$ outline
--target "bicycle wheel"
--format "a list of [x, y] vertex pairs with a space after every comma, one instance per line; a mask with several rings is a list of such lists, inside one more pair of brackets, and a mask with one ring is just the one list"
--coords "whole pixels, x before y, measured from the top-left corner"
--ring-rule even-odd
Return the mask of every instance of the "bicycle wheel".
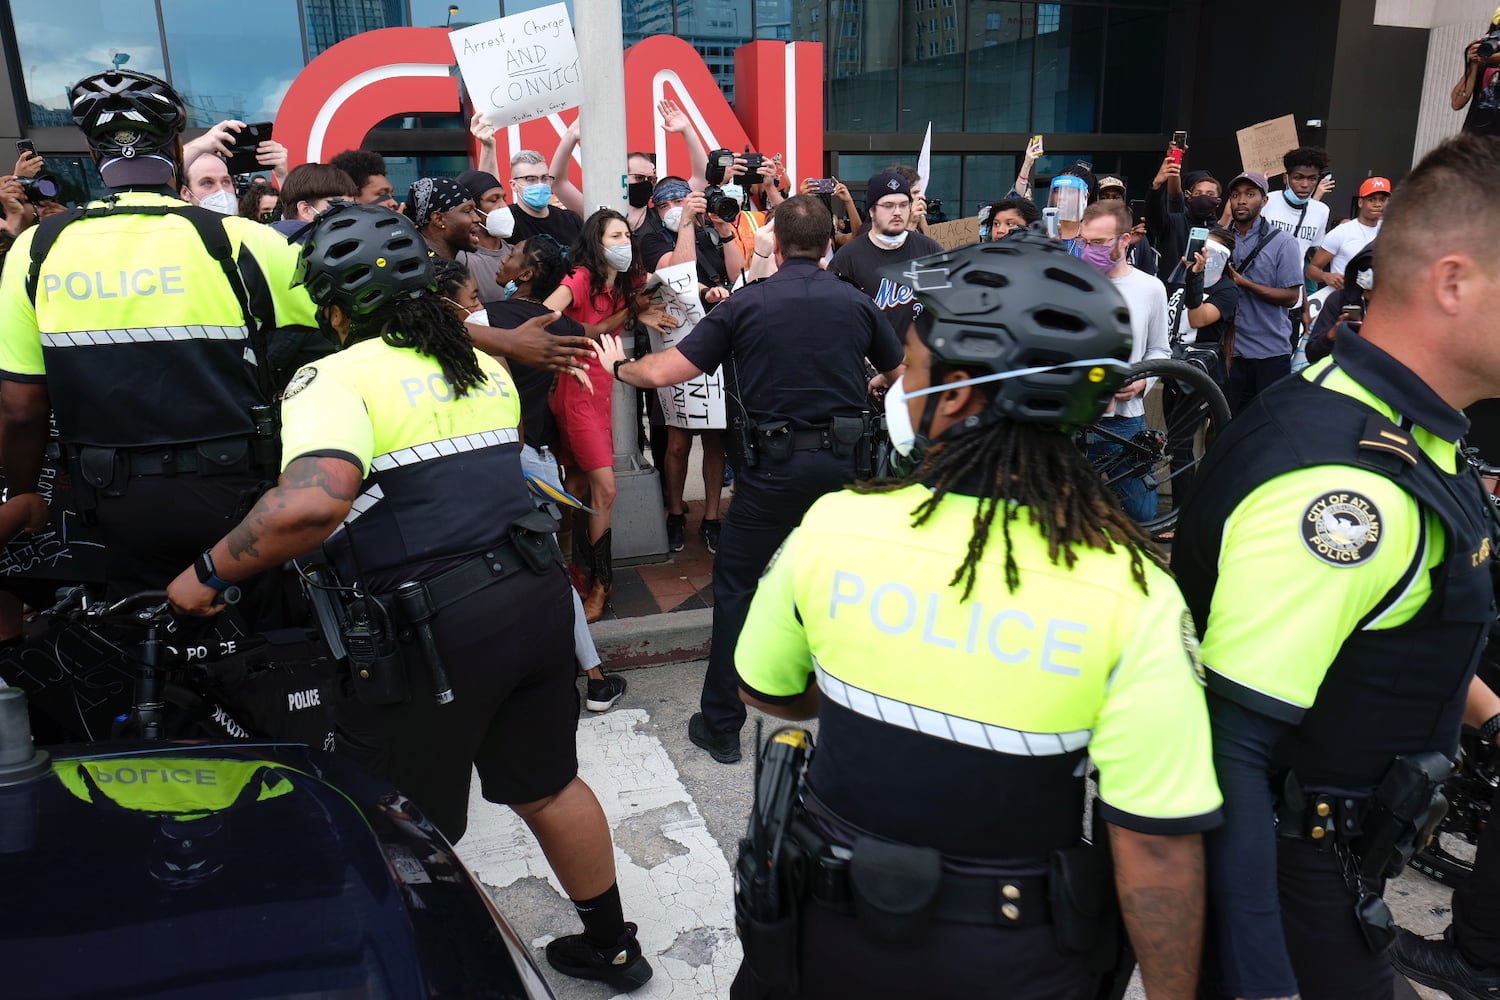
[[1143, 361], [1132, 366], [1125, 385], [1147, 380], [1144, 417], [1105, 417], [1080, 433], [1080, 445], [1125, 509], [1145, 529], [1160, 538], [1175, 525], [1179, 506], [1213, 438], [1231, 417], [1224, 393], [1203, 368], [1191, 362], [1168, 359]]

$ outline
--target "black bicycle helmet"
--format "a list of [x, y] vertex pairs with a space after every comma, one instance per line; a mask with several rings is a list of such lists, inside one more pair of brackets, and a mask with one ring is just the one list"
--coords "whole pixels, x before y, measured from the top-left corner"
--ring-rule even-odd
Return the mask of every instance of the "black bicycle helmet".
[[293, 285], [305, 284], [312, 299], [320, 305], [336, 303], [352, 316], [364, 316], [392, 301], [437, 291], [433, 265], [425, 241], [408, 218], [381, 207], [336, 200], [309, 225], [308, 236], [302, 247]]
[[1073, 255], [1059, 242], [1033, 231], [1015, 231], [1003, 241], [971, 245], [908, 261], [885, 270], [885, 276], [911, 288], [922, 308], [915, 320], [918, 335], [937, 361], [982, 375], [1096, 359], [1112, 359], [1121, 363], [1065, 368], [993, 382], [994, 401], [984, 418], [973, 418], [954, 430], [964, 433], [1000, 418], [1070, 428], [1086, 425], [1101, 417], [1122, 380], [1133, 342], [1128, 307], [1109, 279]]
[[167, 149], [186, 126], [187, 114], [183, 100], [170, 85], [157, 77], [138, 72], [112, 69], [83, 78], [71, 88], [69, 98], [73, 121], [84, 133], [93, 149], [105, 158], [117, 157], [130, 158]]

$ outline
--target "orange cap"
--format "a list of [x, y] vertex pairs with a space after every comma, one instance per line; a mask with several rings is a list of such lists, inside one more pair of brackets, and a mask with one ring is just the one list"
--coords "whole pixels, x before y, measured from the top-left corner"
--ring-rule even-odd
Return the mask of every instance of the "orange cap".
[[1391, 182], [1386, 178], [1377, 176], [1366, 179], [1361, 185], [1358, 192], [1359, 197], [1365, 197], [1377, 193], [1383, 193], [1390, 194], [1392, 190]]

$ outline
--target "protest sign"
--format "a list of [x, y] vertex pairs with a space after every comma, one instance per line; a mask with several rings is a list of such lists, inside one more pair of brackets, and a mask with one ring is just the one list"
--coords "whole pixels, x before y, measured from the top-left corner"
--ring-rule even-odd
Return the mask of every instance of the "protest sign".
[[1268, 178], [1283, 174], [1285, 170], [1282, 160], [1285, 154], [1299, 145], [1294, 115], [1287, 115], [1238, 130], [1236, 134], [1241, 155], [1243, 172], [1260, 172]]
[[566, 5], [559, 3], [456, 30], [448, 35], [473, 106], [498, 129], [579, 106], [583, 92], [577, 47]]
[[[666, 425], [695, 430], [722, 429], [727, 427], [723, 377], [721, 368], [683, 383], [656, 389]], [[652, 293], [652, 300], [680, 322], [679, 326], [667, 331], [650, 330], [653, 351], [663, 351], [674, 347], [691, 332], [705, 314], [699, 298], [696, 263], [688, 262], [661, 269], [656, 273], [663, 283]]]
[[971, 216], [942, 223], [929, 225], [925, 233], [945, 250], [949, 250], [979, 242], [979, 219]]

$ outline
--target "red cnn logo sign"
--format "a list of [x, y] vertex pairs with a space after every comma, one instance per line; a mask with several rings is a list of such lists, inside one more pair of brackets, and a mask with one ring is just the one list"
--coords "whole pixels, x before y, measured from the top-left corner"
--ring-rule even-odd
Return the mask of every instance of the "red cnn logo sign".
[[[624, 55], [628, 149], [656, 151], [660, 175], [690, 173], [686, 143], [662, 131], [654, 109], [661, 99], [672, 99], [683, 107], [708, 148], [751, 149], [770, 155], [782, 152], [790, 179], [821, 175], [823, 159], [823, 60], [821, 44], [757, 41], [737, 49], [735, 64], [736, 108], [731, 108], [696, 50], [675, 36], [653, 36], [629, 48]], [[358, 148], [372, 127], [395, 115], [462, 111], [455, 60], [446, 28], [388, 28], [367, 32], [338, 43], [314, 59], [293, 82], [282, 102], [276, 121], [276, 138], [289, 148], [290, 163], [323, 162], [344, 149]], [[511, 126], [497, 135], [497, 159], [505, 165], [513, 151], [529, 147], [548, 156], [577, 111]]]

